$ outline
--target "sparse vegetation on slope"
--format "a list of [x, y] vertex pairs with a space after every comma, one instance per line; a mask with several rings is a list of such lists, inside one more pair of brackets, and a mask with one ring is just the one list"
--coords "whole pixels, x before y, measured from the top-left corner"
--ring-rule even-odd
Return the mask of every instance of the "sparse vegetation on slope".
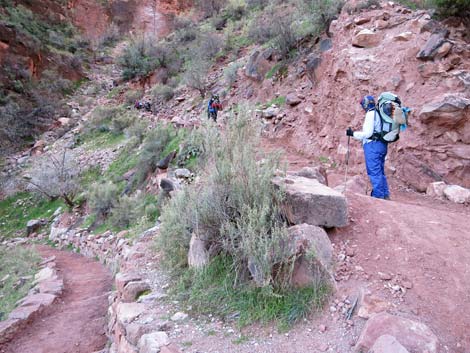
[[33, 276], [37, 270], [40, 258], [33, 248], [28, 249], [19, 247], [7, 248], [0, 246], [0, 321], [6, 319], [8, 315], [16, 306], [17, 301], [23, 298], [28, 292], [33, 281]]

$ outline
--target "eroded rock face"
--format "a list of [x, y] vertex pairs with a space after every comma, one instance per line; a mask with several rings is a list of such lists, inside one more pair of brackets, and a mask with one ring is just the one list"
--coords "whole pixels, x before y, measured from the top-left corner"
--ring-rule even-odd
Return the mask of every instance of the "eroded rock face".
[[400, 338], [400, 343], [408, 350], [412, 352], [420, 352], [437, 353], [438, 339], [434, 334], [425, 324], [385, 313], [381, 313], [373, 316], [368, 320], [355, 346], [355, 352], [367, 352], [382, 335], [390, 335]]
[[285, 178], [278, 177], [273, 180], [275, 184], [285, 190], [286, 194], [286, 199], [284, 211], [289, 221], [293, 224], [300, 224], [304, 223], [312, 225], [330, 227], [339, 227], [346, 226], [348, 222], [348, 210], [345, 196], [338, 192], [322, 184], [318, 180], [295, 176], [289, 176]]

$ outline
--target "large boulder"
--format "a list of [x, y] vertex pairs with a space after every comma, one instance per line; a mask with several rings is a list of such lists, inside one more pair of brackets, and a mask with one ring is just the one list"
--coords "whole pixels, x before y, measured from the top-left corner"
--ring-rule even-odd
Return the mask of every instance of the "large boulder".
[[319, 273], [326, 274], [328, 278], [333, 278], [333, 250], [331, 242], [327, 234], [321, 227], [304, 224], [289, 227], [289, 252], [293, 255], [299, 256], [295, 264], [292, 276], [292, 284], [297, 287], [312, 286], [318, 278]]
[[144, 304], [138, 303], [119, 303], [117, 307], [117, 318], [118, 322], [122, 324], [126, 324], [131, 322], [145, 311], [146, 307]]
[[428, 124], [433, 123], [440, 126], [444, 126], [455, 127], [466, 121], [468, 122], [470, 111], [470, 99], [455, 95], [450, 94], [436, 101], [425, 104], [422, 109], [419, 115], [421, 122]]
[[248, 62], [245, 68], [245, 75], [250, 78], [256, 81], [263, 81], [266, 74], [272, 66], [268, 60], [272, 55], [272, 51], [267, 50], [263, 52], [256, 50], [250, 57]]
[[445, 188], [443, 192], [446, 197], [446, 198], [455, 203], [470, 203], [470, 189], [467, 189], [462, 187], [458, 185], [450, 185], [446, 187]]
[[338, 192], [322, 184], [318, 180], [297, 176], [290, 175], [286, 178], [276, 177], [273, 181], [276, 185], [285, 190], [286, 196], [284, 207], [284, 212], [290, 223], [295, 224], [300, 224], [304, 223], [312, 225], [331, 227], [340, 227], [348, 225], [348, 209], [345, 196]]
[[409, 353], [409, 351], [398, 342], [396, 338], [390, 335], [381, 335], [376, 341], [371, 349], [368, 353]]
[[373, 316], [368, 320], [355, 346], [355, 352], [366, 352], [373, 347], [378, 338], [384, 335], [391, 335], [399, 338], [401, 344], [407, 349], [412, 352], [420, 352], [437, 353], [438, 339], [434, 334], [425, 324], [385, 313], [381, 313]]
[[356, 47], [367, 48], [375, 47], [379, 45], [381, 41], [381, 38], [379, 34], [368, 29], [363, 29], [353, 37], [352, 45]]
[[417, 58], [423, 60], [432, 60], [436, 57], [438, 59], [446, 56], [449, 52], [452, 47], [452, 43], [446, 40], [446, 36], [447, 32], [437, 32], [433, 33], [425, 45], [417, 55]]

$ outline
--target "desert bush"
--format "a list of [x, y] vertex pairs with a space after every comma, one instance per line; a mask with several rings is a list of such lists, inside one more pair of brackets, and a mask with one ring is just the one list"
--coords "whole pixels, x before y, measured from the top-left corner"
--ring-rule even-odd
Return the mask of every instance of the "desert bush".
[[274, 30], [273, 25], [271, 21], [272, 17], [269, 16], [265, 18], [263, 17], [258, 17], [252, 20], [248, 28], [248, 37], [255, 42], [259, 44], [263, 44], [267, 42], [274, 37]]
[[[329, 28], [331, 21], [337, 17], [341, 10], [345, 2], [344, 0], [301, 0], [304, 6], [300, 6], [302, 12], [307, 15], [307, 21], [311, 23], [312, 31], [307, 34], [319, 35], [321, 31], [325, 31], [329, 36]], [[374, 5], [374, 0], [367, 0], [366, 6], [370, 7]]]
[[252, 10], [253, 9], [262, 9], [268, 5], [270, 1], [271, 0], [246, 0], [246, 4], [248, 9]]
[[139, 184], [143, 182], [149, 174], [155, 171], [158, 161], [165, 157], [164, 153], [168, 145], [176, 137], [176, 132], [171, 125], [158, 124], [154, 129], [149, 132], [143, 142], [142, 148], [136, 168], [135, 180]]
[[297, 41], [292, 24], [293, 20], [292, 16], [287, 15], [282, 17], [277, 17], [273, 22], [273, 35], [274, 33], [273, 44], [274, 48], [278, 50], [282, 57], [287, 57], [292, 49], [296, 46]]
[[75, 206], [75, 198], [80, 190], [80, 186], [79, 179], [80, 171], [79, 167], [75, 161], [75, 156], [70, 152], [64, 149], [62, 153], [57, 155], [52, 155], [46, 156], [39, 161], [37, 165], [33, 167], [31, 174], [32, 176], [28, 183], [34, 186], [35, 190], [52, 199], [60, 198], [70, 207]]
[[145, 210], [145, 201], [143, 193], [138, 192], [131, 196], [123, 195], [119, 198], [114, 206], [111, 211], [110, 216], [110, 221], [113, 226], [117, 228], [127, 228], [144, 216]]
[[470, 0], [427, 0], [427, 5], [432, 7], [436, 9], [437, 15], [443, 18], [448, 17], [459, 17], [463, 19], [466, 25], [470, 25]]
[[148, 125], [145, 121], [141, 119], [138, 119], [125, 130], [126, 137], [130, 139], [135, 139], [136, 143], [137, 144], [141, 144], [146, 134], [148, 129]]
[[199, 10], [207, 17], [211, 17], [219, 13], [222, 9], [226, 2], [226, 0], [196, 0], [196, 5]]
[[273, 278], [272, 269], [275, 264], [289, 265], [291, 260], [286, 258], [281, 245], [287, 234], [286, 227], [280, 212], [280, 205], [283, 197], [282, 192], [276, 189], [271, 181], [275, 171], [279, 166], [279, 159], [272, 155], [265, 156], [263, 164], [257, 162], [259, 157], [257, 148], [259, 129], [246, 111], [230, 119], [225, 135], [220, 135], [209, 126], [204, 144], [204, 149], [207, 156], [207, 162], [203, 172], [204, 183], [192, 186], [172, 199], [162, 213], [162, 229], [160, 238], [160, 247], [165, 250], [165, 257], [172, 267], [186, 265], [186, 257], [190, 239], [193, 232], [209, 242], [212, 254], [229, 254], [238, 279], [252, 278], [258, 286], [277, 285], [288, 282], [290, 278]]
[[162, 101], [166, 102], [173, 98], [174, 94], [174, 88], [168, 85], [157, 85], [152, 88], [152, 89], [151, 93], [153, 97], [153, 100], [158, 101]]
[[118, 186], [109, 180], [108, 182], [102, 183], [96, 183], [91, 186], [88, 195], [88, 206], [91, 212], [92, 212], [101, 218], [106, 218], [109, 214], [113, 207], [116, 205], [119, 193]]
[[136, 116], [135, 112], [131, 111], [124, 111], [119, 114], [116, 115], [111, 121], [110, 127], [110, 131], [115, 134], [120, 134], [126, 129], [132, 125], [137, 117]]
[[242, 63], [238, 62], [234, 62], [230, 64], [224, 69], [224, 79], [227, 86], [231, 87], [236, 80], [237, 78], [238, 71], [243, 65]]
[[139, 40], [133, 39], [118, 58], [117, 61], [122, 68], [122, 75], [123, 79], [128, 80], [138, 77], [145, 77], [161, 65], [161, 62], [155, 54], [158, 50], [155, 45], [153, 40], [148, 39], [146, 40]]
[[141, 90], [127, 90], [124, 95], [125, 103], [133, 106], [135, 102], [136, 101], [140, 99], [142, 97], [143, 93]]
[[202, 98], [204, 98], [207, 91], [207, 76], [210, 66], [210, 62], [203, 58], [198, 56], [194, 56], [192, 60], [186, 63], [186, 69], [183, 75], [183, 79], [186, 84], [190, 87], [197, 90]]

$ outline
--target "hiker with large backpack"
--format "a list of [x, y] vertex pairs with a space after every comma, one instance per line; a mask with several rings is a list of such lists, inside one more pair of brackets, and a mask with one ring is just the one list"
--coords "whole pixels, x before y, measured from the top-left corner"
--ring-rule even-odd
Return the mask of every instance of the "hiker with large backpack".
[[213, 119], [215, 123], [217, 120], [217, 115], [219, 110], [222, 110], [222, 106], [220, 102], [219, 96], [215, 94], [212, 94], [210, 99], [208, 103], [208, 109], [207, 111], [208, 115], [208, 119]]
[[346, 131], [346, 136], [362, 141], [364, 152], [367, 172], [372, 186], [371, 196], [382, 199], [389, 199], [390, 195], [387, 179], [385, 175], [384, 166], [388, 148], [388, 144], [398, 140], [400, 131], [406, 128], [407, 120], [407, 116], [410, 110], [405, 107], [402, 108], [400, 98], [393, 93], [385, 92], [380, 95], [376, 106], [374, 97], [370, 95], [364, 96], [359, 103], [366, 113], [362, 131], [353, 131], [350, 126]]

